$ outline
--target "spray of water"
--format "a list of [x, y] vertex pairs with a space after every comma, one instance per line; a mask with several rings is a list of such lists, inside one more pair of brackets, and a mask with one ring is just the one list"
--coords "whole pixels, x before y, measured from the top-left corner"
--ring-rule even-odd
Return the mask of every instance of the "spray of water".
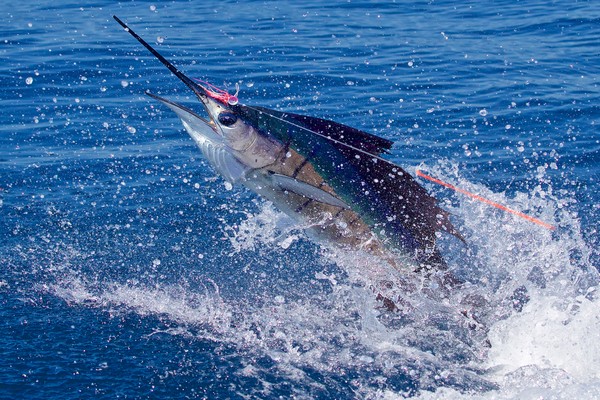
[[[449, 238], [439, 239], [454, 274], [466, 282], [449, 291], [436, 279], [402, 274], [382, 261], [363, 253], [342, 251], [331, 246], [310, 247], [314, 258], [296, 258], [285, 255], [307, 241], [300, 228], [268, 204], [261, 204], [259, 212], [248, 213], [242, 221], [224, 228], [228, 238], [221, 251], [230, 257], [248, 260], [247, 269], [265, 251], [276, 252], [285, 269], [305, 271], [305, 285], [294, 285], [288, 280], [271, 276], [273, 292], [258, 290], [250, 277], [239, 290], [249, 295], [227, 296], [221, 294], [222, 284], [206, 278], [156, 284], [95, 278], [69, 263], [69, 273], [41, 285], [39, 289], [74, 305], [167, 318], [177, 327], [155, 333], [187, 336], [231, 345], [247, 358], [268, 357], [279, 375], [308, 388], [322, 383], [307, 371], [318, 371], [319, 376], [345, 376], [358, 397], [389, 398], [413, 394], [424, 398], [538, 398], [554, 392], [565, 396], [600, 391], [600, 351], [597, 347], [600, 318], [597, 296], [598, 272], [590, 262], [592, 249], [583, 240], [578, 220], [561, 206], [565, 201], [538, 187], [534, 193], [516, 193], [512, 198], [461, 178], [455, 165], [442, 163], [427, 170], [448, 182], [514, 208], [536, 212], [537, 217], [559, 226], [552, 232], [470, 199], [449, 196], [444, 207], [454, 215], [469, 245], [465, 247]], [[262, 367], [246, 362], [238, 373], [244, 376], [264, 377]], [[394, 299], [400, 309], [389, 313], [376, 298], [378, 293]], [[265, 380], [262, 395], [269, 394]]]

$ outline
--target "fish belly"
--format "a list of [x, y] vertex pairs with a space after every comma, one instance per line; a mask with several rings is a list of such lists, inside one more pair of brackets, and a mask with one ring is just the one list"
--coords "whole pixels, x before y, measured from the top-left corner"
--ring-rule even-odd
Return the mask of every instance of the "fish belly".
[[373, 233], [370, 227], [359, 214], [351, 209], [341, 207], [321, 202], [290, 191], [286, 191], [273, 184], [269, 176], [273, 174], [285, 175], [317, 188], [337, 197], [335, 192], [315, 169], [310, 161], [295, 151], [291, 149], [283, 157], [267, 167], [252, 171], [247, 174], [245, 185], [255, 192], [273, 202], [275, 206], [307, 228], [308, 233], [320, 240], [325, 240], [350, 249], [361, 249], [380, 256], [388, 253], [380, 239]]

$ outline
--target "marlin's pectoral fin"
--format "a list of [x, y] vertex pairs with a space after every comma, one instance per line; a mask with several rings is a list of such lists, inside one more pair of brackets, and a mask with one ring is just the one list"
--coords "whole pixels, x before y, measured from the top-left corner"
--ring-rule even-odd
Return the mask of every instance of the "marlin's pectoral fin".
[[281, 174], [271, 174], [271, 178], [275, 184], [283, 190], [289, 191], [313, 200], [319, 202], [338, 207], [346, 209], [351, 209], [345, 202], [331, 194], [321, 189], [304, 182], [298, 180]]

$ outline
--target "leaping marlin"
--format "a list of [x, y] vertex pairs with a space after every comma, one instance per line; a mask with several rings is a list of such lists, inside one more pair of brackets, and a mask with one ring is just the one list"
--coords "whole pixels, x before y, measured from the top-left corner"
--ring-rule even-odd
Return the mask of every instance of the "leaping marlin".
[[193, 91], [204, 107], [209, 119], [200, 116], [189, 108], [147, 92], [149, 96], [163, 103], [177, 114], [186, 130], [218, 173], [231, 183], [240, 183], [271, 202], [282, 211], [308, 227], [311, 234], [348, 248], [361, 249], [389, 259], [391, 254], [399, 252], [417, 263], [412, 269], [445, 269], [446, 265], [435, 244], [436, 231], [444, 230], [465, 241], [449, 221], [448, 213], [437, 206], [437, 201], [402, 168], [384, 159], [381, 155], [391, 149], [391, 141], [333, 121], [260, 107], [238, 104], [237, 97], [204, 82], [190, 79], [114, 15], [115, 20]]

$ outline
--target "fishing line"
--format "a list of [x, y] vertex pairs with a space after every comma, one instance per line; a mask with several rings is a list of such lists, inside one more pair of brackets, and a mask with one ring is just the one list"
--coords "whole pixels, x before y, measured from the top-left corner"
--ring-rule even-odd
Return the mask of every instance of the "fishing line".
[[425, 179], [438, 184], [462, 194], [484, 203], [492, 206], [504, 211], [511, 213], [529, 221], [544, 227], [545, 228], [550, 230], [554, 230], [557, 228], [554, 226], [546, 223], [536, 218], [530, 216], [521, 212], [511, 209], [503, 205], [463, 189], [457, 187], [449, 183], [443, 181], [439, 179], [429, 176], [417, 169], [415, 174]]

